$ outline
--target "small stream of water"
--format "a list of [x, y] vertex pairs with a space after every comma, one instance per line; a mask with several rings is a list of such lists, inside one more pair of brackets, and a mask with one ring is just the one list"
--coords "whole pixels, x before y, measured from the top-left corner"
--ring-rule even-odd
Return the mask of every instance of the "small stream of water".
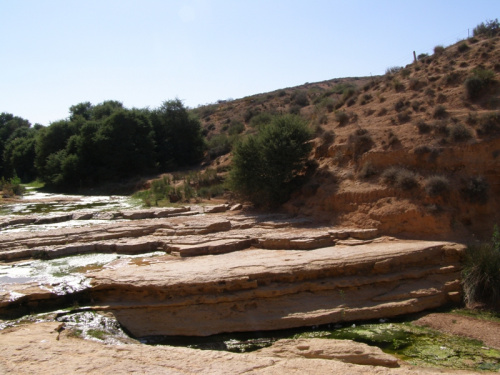
[[[500, 371], [500, 351], [485, 347], [478, 341], [446, 335], [402, 321], [393, 321], [368, 324], [341, 324], [268, 332], [233, 333], [200, 338], [186, 337], [148, 337], [139, 339], [143, 343], [153, 345], [175, 345], [201, 349], [224, 350], [235, 352], [246, 352], [256, 350], [270, 345], [278, 339], [293, 338], [349, 339], [377, 346], [415, 365], [422, 366], [439, 366], [462, 369]], [[84, 274], [88, 271], [105, 267], [119, 258], [145, 258], [164, 255], [163, 251], [139, 255], [99, 254], [87, 254], [49, 260], [31, 260], [7, 264], [0, 264], [0, 291], [8, 291], [8, 284], [15, 284], [33, 282], [43, 286], [58, 294], [77, 292], [89, 287], [89, 281]], [[140, 205], [127, 197], [113, 196], [84, 196], [51, 194], [29, 190], [21, 202], [0, 206], [0, 216], [18, 217], [32, 215], [39, 217], [74, 212], [101, 212], [127, 210], [136, 208]], [[90, 311], [66, 311], [57, 313], [57, 320], [65, 323], [67, 328], [77, 336], [113, 344], [126, 343], [130, 340], [113, 317], [103, 315]], [[106, 223], [110, 220], [89, 219], [91, 220], [69, 220], [58, 223], [18, 225], [1, 229], [1, 233], [20, 231], [38, 231]], [[0, 329], [17, 324], [19, 321], [0, 321]], [[42, 316], [22, 318], [33, 321], [47, 319]], [[23, 296], [21, 294], [11, 293], [12, 301]]]

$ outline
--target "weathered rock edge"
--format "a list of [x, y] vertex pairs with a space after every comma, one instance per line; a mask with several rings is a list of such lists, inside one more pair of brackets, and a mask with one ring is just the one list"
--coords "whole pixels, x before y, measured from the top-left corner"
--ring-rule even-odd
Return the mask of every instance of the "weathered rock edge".
[[[317, 339], [287, 340], [279, 341], [269, 348], [251, 353], [240, 354], [225, 352], [165, 346], [150, 346], [134, 344], [124, 345], [104, 345], [98, 342], [74, 338], [65, 331], [59, 331], [60, 323], [35, 323], [0, 331], [0, 373], [31, 374], [100, 374], [104, 372], [116, 374], [144, 373], [161, 374], [298, 374], [372, 374], [387, 375], [441, 374], [472, 373], [460, 371], [439, 369], [410, 367], [404, 364], [397, 368], [379, 367], [396, 365], [393, 358], [377, 349], [363, 344], [332, 340]], [[357, 366], [360, 360], [366, 364]]]
[[392, 241], [368, 244], [352, 247], [338, 246], [306, 251], [286, 250], [248, 250], [220, 255], [166, 261], [142, 266], [129, 264], [91, 274], [90, 298], [95, 309], [112, 312], [123, 326], [136, 337], [156, 335], [174, 335], [205, 336], [225, 332], [269, 330], [398, 316], [437, 307], [460, 300], [460, 260], [464, 249], [462, 245], [439, 242]]

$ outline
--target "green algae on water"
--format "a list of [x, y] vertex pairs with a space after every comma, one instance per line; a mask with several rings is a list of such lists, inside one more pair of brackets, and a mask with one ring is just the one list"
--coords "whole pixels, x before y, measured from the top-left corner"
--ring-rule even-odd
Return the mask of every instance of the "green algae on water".
[[[440, 367], [469, 370], [485, 370], [496, 371], [500, 370], [500, 351], [486, 347], [481, 341], [445, 334], [423, 327], [415, 326], [409, 323], [382, 323], [380, 324], [368, 324], [356, 325], [331, 331], [329, 335], [323, 334], [322, 338], [341, 339], [348, 339], [379, 347], [387, 353], [394, 355], [406, 361], [411, 365]], [[312, 337], [309, 332], [296, 336], [301, 337]]]

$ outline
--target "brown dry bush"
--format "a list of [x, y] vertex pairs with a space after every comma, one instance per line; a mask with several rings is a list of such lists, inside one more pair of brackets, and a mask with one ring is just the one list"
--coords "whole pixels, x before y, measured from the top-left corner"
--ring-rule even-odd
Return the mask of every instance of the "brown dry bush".
[[426, 179], [424, 183], [424, 187], [426, 191], [429, 196], [434, 197], [440, 196], [443, 197], [447, 196], [450, 192], [451, 186], [450, 182], [447, 177], [440, 175], [436, 175], [430, 177]]

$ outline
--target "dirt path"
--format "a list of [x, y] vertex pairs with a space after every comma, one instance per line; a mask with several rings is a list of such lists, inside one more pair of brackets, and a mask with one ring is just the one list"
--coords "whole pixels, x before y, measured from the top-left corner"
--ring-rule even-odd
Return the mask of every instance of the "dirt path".
[[455, 314], [443, 313], [431, 313], [413, 322], [414, 324], [431, 328], [442, 332], [476, 339], [493, 348], [500, 349], [500, 323], [473, 318]]

